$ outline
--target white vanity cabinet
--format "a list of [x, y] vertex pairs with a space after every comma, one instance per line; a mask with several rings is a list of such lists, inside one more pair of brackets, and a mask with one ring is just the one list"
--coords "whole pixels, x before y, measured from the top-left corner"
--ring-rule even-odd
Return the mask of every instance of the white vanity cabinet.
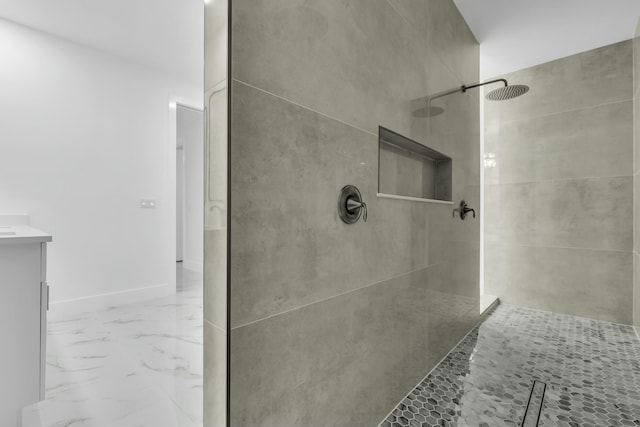
[[0, 323], [0, 426], [14, 427], [19, 425], [19, 414], [22, 408], [37, 402], [44, 398], [46, 346], [46, 316], [48, 305], [48, 288], [46, 282], [46, 244], [52, 240], [51, 236], [26, 225], [0, 227]]

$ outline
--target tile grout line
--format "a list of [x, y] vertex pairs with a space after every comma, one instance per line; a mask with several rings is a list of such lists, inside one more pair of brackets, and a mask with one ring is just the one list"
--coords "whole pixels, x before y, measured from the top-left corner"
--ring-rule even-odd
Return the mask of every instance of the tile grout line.
[[245, 86], [269, 95], [298, 107], [312, 112], [321, 116], [337, 122], [373, 136], [378, 137], [378, 134], [364, 129], [357, 126], [353, 124], [348, 123], [340, 119], [321, 112], [291, 100], [285, 97], [275, 94], [264, 89], [260, 88], [248, 83], [235, 78], [232, 78], [233, 82], [236, 82]]
[[220, 331], [221, 332], [226, 334], [226, 330], [225, 330], [218, 326], [214, 324], [214, 323], [207, 319], [204, 320], [204, 321], [214, 328]]
[[603, 249], [595, 248], [573, 247], [569, 246], [538, 245], [531, 245], [516, 243], [503, 243], [485, 242], [486, 244], [505, 247], [510, 246], [515, 246], [537, 248], [565, 249], [572, 250], [579, 250], [601, 252], [629, 253], [632, 254], [635, 252], [631, 250]]
[[276, 317], [317, 304], [363, 290], [383, 283], [412, 274], [431, 267], [428, 266], [427, 267], [423, 267], [395, 276], [389, 277], [385, 279], [350, 290], [334, 295], [314, 301], [298, 306], [290, 308], [284, 311], [272, 314], [246, 323], [231, 327], [231, 331], [258, 323]]
[[[413, 32], [417, 33], [418, 39], [418, 43], [420, 44], [429, 51], [428, 54], [434, 55], [447, 71], [453, 75], [460, 85], [475, 83], [473, 82], [464, 82], [463, 76], [458, 75], [456, 71], [450, 67], [448, 63], [442, 58], [435, 48], [431, 47], [431, 40], [429, 35], [426, 40], [420, 35], [421, 31], [417, 28], [403, 16], [391, 2], [390, 0], [385, 0], [386, 2], [406, 25], [413, 29]], [[479, 43], [476, 38], [476, 42], [479, 48]], [[475, 34], [474, 37], [475, 40]]]
[[380, 427], [384, 422], [396, 409], [422, 382], [452, 353], [465, 341], [467, 337], [477, 329], [491, 314], [498, 306], [502, 304], [498, 297], [480, 315], [477, 321], [465, 335], [449, 350], [417, 384], [411, 388], [409, 392], [404, 395], [378, 424], [377, 427]]
[[498, 122], [494, 124], [492, 123], [487, 125], [485, 119], [485, 127], [498, 127], [507, 124], [527, 121], [528, 122], [537, 119], [574, 112], [593, 109], [625, 103], [629, 102], [633, 103], [634, 98], [626, 98], [622, 99], [598, 104], [588, 105], [581, 107], [545, 113], [537, 115], [520, 118], [512, 119], [505, 118], [503, 119], [500, 118], [500, 111], [498, 111]]
[[531, 184], [548, 183], [558, 182], [579, 181], [586, 181], [591, 180], [591, 181], [608, 179], [621, 178], [633, 178], [635, 174], [633, 175], [621, 175], [599, 176], [586, 177], [572, 178], [566, 178], [546, 179], [534, 181], [522, 181], [510, 182], [494, 184], [485, 184], [489, 187], [515, 185]]

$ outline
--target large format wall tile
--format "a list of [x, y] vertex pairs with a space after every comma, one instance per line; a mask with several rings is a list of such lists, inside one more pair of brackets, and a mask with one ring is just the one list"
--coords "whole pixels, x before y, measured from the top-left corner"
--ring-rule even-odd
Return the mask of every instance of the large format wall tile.
[[418, 32], [419, 38], [426, 46], [430, 46], [430, 27], [431, 23], [430, 19], [426, 19], [429, 15], [430, 1], [426, 0], [387, 0], [388, 2], [404, 20]]
[[407, 134], [411, 118], [411, 99], [428, 94], [425, 79], [427, 73], [425, 45], [386, 0], [352, 0], [347, 2], [332, 0], [238, 0], [233, 2], [233, 77], [299, 104], [375, 133], [379, 125]]
[[408, 275], [318, 303], [259, 322], [232, 330], [231, 342], [232, 358], [232, 418], [234, 425], [255, 427], [264, 426], [298, 427], [303, 426], [375, 426], [407, 391], [418, 382], [427, 369], [427, 349], [426, 280], [419, 280], [422, 274]]
[[215, 326], [210, 322], [205, 320], [204, 325], [204, 337], [206, 344], [204, 348], [204, 411], [205, 427], [222, 427], [226, 425], [226, 407], [227, 397], [226, 393], [227, 363], [226, 345], [227, 335], [226, 331]]
[[633, 234], [633, 251], [640, 253], [640, 173], [633, 176], [632, 180], [633, 184], [632, 198], [633, 204], [632, 208], [633, 216], [632, 232]]
[[500, 154], [497, 160], [499, 167], [501, 184], [557, 179], [592, 177], [630, 176], [633, 166], [631, 141], [633, 133], [633, 106], [631, 100], [617, 103], [531, 118], [523, 117], [519, 120], [500, 124], [499, 131]]
[[492, 185], [485, 183], [484, 188], [483, 212], [484, 218], [484, 243], [501, 243], [501, 230], [500, 226], [502, 205], [501, 204], [501, 186], [496, 184]]
[[[448, 66], [455, 75], [461, 78], [464, 84], [471, 84], [477, 82], [479, 73], [479, 44], [452, 0], [428, 0], [428, 19], [429, 41], [434, 51]], [[420, 15], [416, 15], [419, 20]]]
[[[434, 115], [424, 122], [428, 128], [428, 137], [430, 142], [430, 146], [447, 154], [457, 147], [451, 142], [453, 137], [467, 135], [471, 132], [479, 132], [479, 128], [472, 125], [479, 122], [479, 93], [470, 91], [463, 93], [459, 91], [443, 96], [434, 98], [430, 102], [430, 106], [440, 108], [444, 111]], [[456, 89], [452, 80], [444, 89], [449, 90]], [[461, 152], [466, 146], [458, 146]], [[475, 141], [468, 141], [469, 144]]]
[[460, 297], [449, 293], [431, 290], [426, 269], [314, 304], [253, 324], [232, 330], [232, 419], [237, 426], [310, 426], [363, 427], [376, 425], [413, 386], [471, 329], [477, 318], [478, 299]]
[[[640, 170], [640, 105], [637, 103], [640, 96], [640, 20], [639, 20], [633, 40], [633, 70], [634, 82], [633, 89], [634, 117], [633, 121], [634, 129], [634, 137], [633, 141], [634, 153], [634, 166], [633, 168], [634, 174]], [[640, 247], [636, 247], [636, 250], [640, 250]]]
[[640, 20], [639, 20], [635, 31], [635, 35], [632, 41], [633, 49], [633, 74], [634, 78], [633, 91], [634, 98], [640, 90], [640, 73], [637, 71], [640, 71]]
[[479, 93], [466, 93], [455, 93], [436, 100], [433, 104], [444, 108], [444, 112], [431, 118], [428, 124], [428, 141], [430, 146], [456, 159], [453, 164], [455, 179], [454, 185], [479, 185], [480, 172], [479, 149]]
[[591, 318], [627, 324], [631, 324], [632, 296], [630, 281], [633, 265], [632, 252], [606, 251], [508, 245], [498, 245], [486, 244], [485, 288], [487, 293], [499, 296], [502, 302]]
[[415, 28], [420, 37], [429, 48], [431, 56], [435, 56], [445, 64], [448, 70], [456, 76], [462, 83], [467, 84], [475, 83], [478, 79], [479, 67], [479, 45], [453, 1], [447, 0], [388, 0], [402, 18], [406, 20], [408, 24]]
[[634, 253], [633, 292], [633, 302], [634, 306], [633, 315], [633, 323], [640, 332], [640, 259], [638, 253], [640, 253], [640, 174], [637, 173], [640, 169], [640, 76], [640, 19], [633, 40], [633, 68], [634, 82], [633, 91], [634, 117], [633, 121], [634, 129], [633, 145], [634, 157], [634, 177], [633, 206], [634, 218], [633, 222], [634, 236], [634, 243], [633, 247]]
[[[634, 164], [634, 173], [640, 172], [640, 106], [639, 102], [640, 98], [640, 91], [636, 97], [633, 101], [633, 142]], [[640, 70], [637, 71], [640, 73]]]
[[623, 177], [534, 182], [530, 183], [499, 185], [499, 198], [500, 208], [498, 214], [497, 230], [499, 242], [506, 244], [513, 244], [619, 250], [628, 251], [632, 250], [632, 217], [632, 177]]
[[486, 116], [499, 117], [501, 123], [511, 120], [517, 120], [604, 104], [628, 100], [632, 98], [632, 45], [630, 40], [588, 51], [512, 73], [506, 76], [510, 84], [523, 84], [531, 86], [528, 95], [505, 102], [485, 102]]
[[[429, 205], [377, 198], [377, 137], [239, 83], [234, 84], [233, 132], [232, 205], [232, 325], [236, 326], [427, 266]], [[336, 206], [339, 190], [346, 184], [357, 185], [368, 205], [368, 221], [349, 226], [339, 219]]]
[[634, 265], [632, 282], [633, 280], [633, 324], [638, 328], [640, 328], [640, 257], [639, 253], [640, 247], [640, 243], [638, 242], [640, 233], [639, 229], [640, 227], [640, 174], [636, 174], [634, 177], [634, 207], [633, 211], [634, 217], [634, 249], [633, 253]]
[[633, 256], [633, 320], [633, 324], [636, 328], [640, 335], [640, 255], [634, 251]]
[[227, 229], [220, 229], [218, 230], [205, 230], [204, 235], [204, 250], [206, 255], [204, 273], [204, 309], [205, 319], [220, 328], [226, 329], [227, 315]]
[[[431, 290], [431, 282], [427, 293], [427, 303], [425, 311], [427, 315], [427, 334], [428, 340], [427, 367], [430, 371], [441, 361], [474, 326], [478, 322], [479, 298], [466, 297], [446, 292]], [[434, 268], [430, 266], [428, 273]], [[475, 288], [479, 289], [476, 283]]]
[[474, 286], [479, 276], [479, 246], [476, 242], [472, 243], [464, 242], [448, 242], [447, 246], [449, 249], [446, 258], [434, 264], [429, 267], [429, 284], [431, 289], [437, 292], [441, 292], [474, 300], [479, 300], [479, 286]]

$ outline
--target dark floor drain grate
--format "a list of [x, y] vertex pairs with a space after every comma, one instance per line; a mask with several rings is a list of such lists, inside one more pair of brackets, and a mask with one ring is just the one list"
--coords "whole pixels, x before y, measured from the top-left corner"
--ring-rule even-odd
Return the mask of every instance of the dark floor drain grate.
[[540, 381], [534, 380], [525, 412], [521, 427], [537, 427], [539, 424], [546, 388], [546, 383]]

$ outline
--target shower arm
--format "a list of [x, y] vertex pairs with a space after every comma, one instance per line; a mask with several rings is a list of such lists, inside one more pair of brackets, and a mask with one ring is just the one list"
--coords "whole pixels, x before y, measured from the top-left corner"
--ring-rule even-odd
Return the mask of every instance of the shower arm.
[[497, 79], [486, 82], [478, 83], [472, 85], [466, 86], [468, 85], [464, 85], [459, 89], [463, 92], [465, 92], [470, 89], [482, 86], [489, 84], [500, 82], [503, 82], [505, 87], [507, 87], [508, 83], [506, 79]]
[[502, 79], [497, 79], [485, 82], [472, 84], [473, 85], [462, 85], [461, 87], [454, 89], [438, 93], [434, 95], [427, 97], [427, 105], [429, 106], [431, 101], [435, 99], [439, 98], [456, 93], [460, 92], [465, 93], [467, 90], [486, 85], [499, 82], [503, 82], [505, 86], [509, 86], [507, 80], [500, 78]]

